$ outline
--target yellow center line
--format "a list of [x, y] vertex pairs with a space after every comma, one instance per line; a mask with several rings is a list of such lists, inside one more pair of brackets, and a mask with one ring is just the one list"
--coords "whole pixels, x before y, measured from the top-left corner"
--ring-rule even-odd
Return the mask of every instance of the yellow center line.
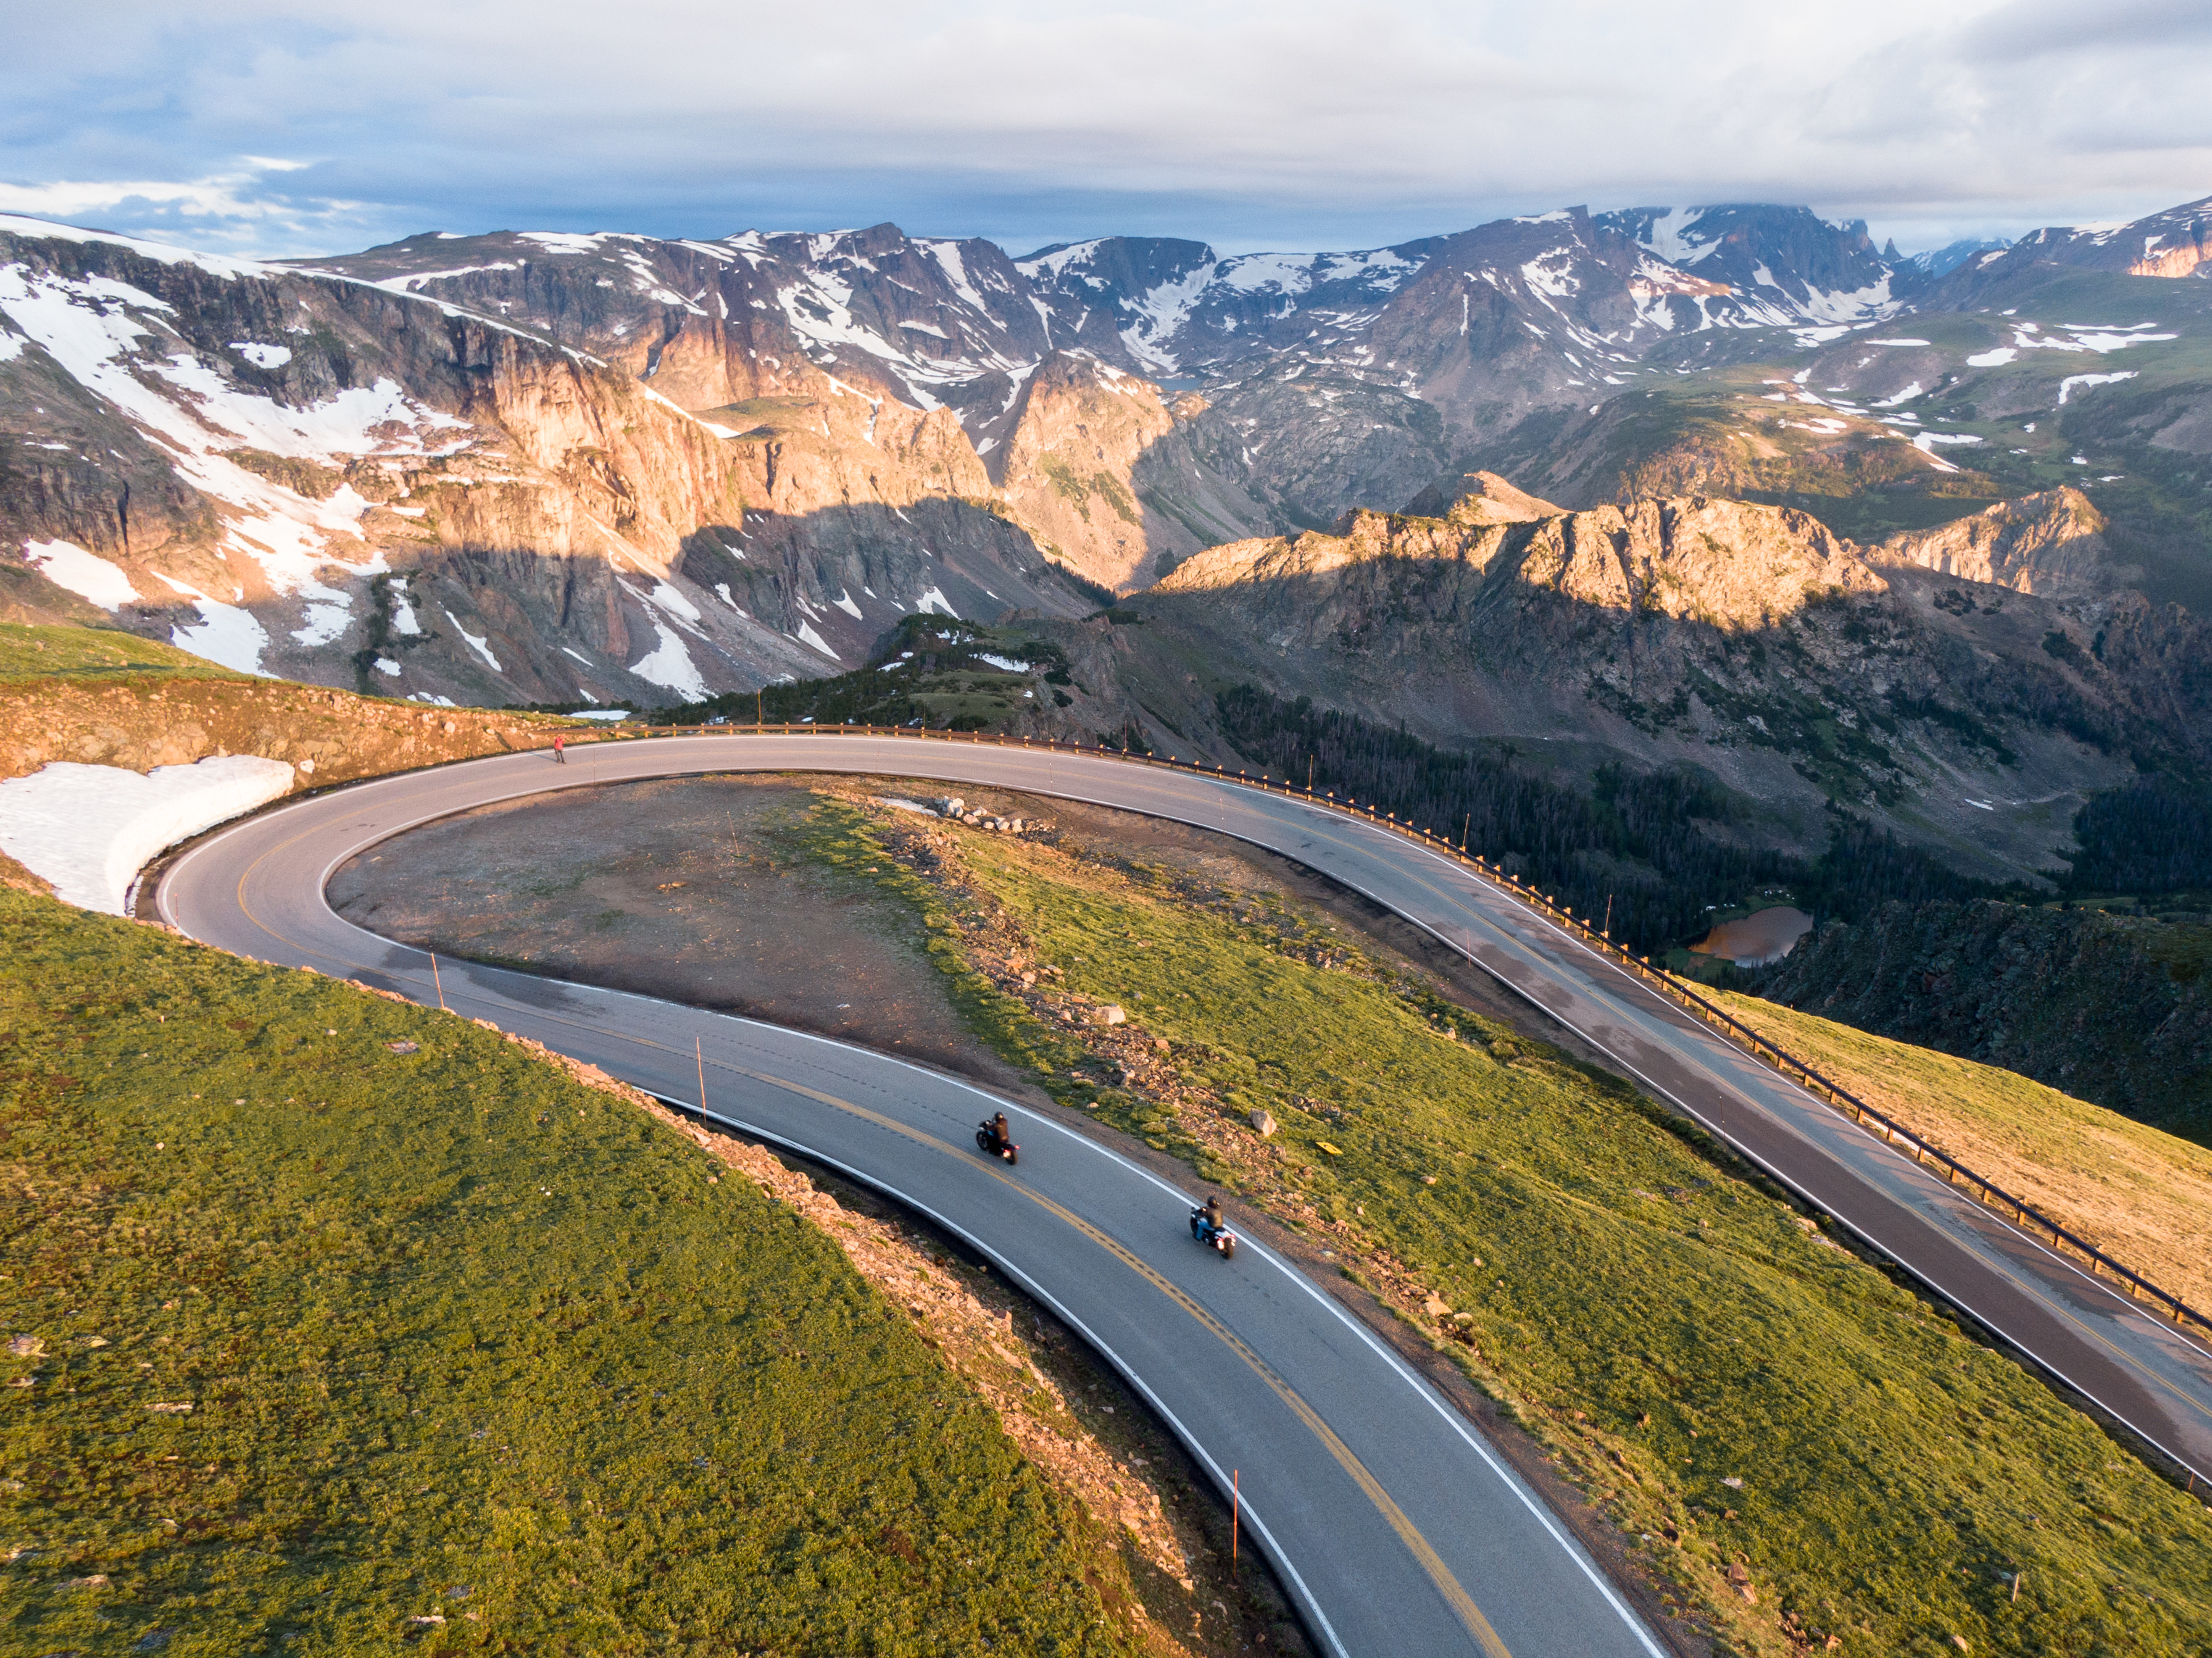
[[[1511, 1658], [1511, 1653], [1431, 1545], [1373, 1474], [1314, 1408], [1252, 1348], [1207, 1309], [1109, 1235], [1059, 1203], [1007, 1176], [997, 1166], [985, 1163], [983, 1171], [1073, 1228], [1123, 1262], [1236, 1353], [1288, 1406], [1365, 1494], [1421, 1565], [1461, 1621], [1489, 1658]], [[718, 1067], [845, 1112], [934, 1150], [958, 1157], [958, 1151], [936, 1137], [852, 1102], [798, 1082], [718, 1058]], [[536, 1017], [672, 1054], [677, 1051], [651, 1039], [539, 1012]], [[245, 903], [240, 880], [240, 908], [272, 937], [283, 938], [253, 916]]]
[[[1250, 1346], [1211, 1312], [1115, 1239], [1079, 1215], [1010, 1176], [993, 1163], [981, 1167], [1000, 1183], [1030, 1199], [1114, 1255], [1229, 1347], [1288, 1406], [1365, 1494], [1412, 1552], [1474, 1638], [1490, 1658], [1511, 1658], [1509, 1649], [1431, 1545], [1370, 1472], [1313, 1407]], [[809, 1086], [719, 1059], [718, 1066], [853, 1114], [929, 1148], [959, 1157], [959, 1151], [934, 1136], [858, 1104]]]

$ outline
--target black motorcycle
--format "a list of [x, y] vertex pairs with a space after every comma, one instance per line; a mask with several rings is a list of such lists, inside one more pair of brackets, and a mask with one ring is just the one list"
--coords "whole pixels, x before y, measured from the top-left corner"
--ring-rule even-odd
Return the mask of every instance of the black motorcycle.
[[1010, 1164], [1018, 1163], [1019, 1148], [1011, 1139], [1001, 1136], [994, 1120], [986, 1120], [978, 1126], [975, 1139], [979, 1150], [988, 1155], [1000, 1157]]
[[1226, 1224], [1217, 1224], [1212, 1221], [1204, 1207], [1197, 1206], [1190, 1211], [1190, 1228], [1193, 1237], [1202, 1244], [1217, 1250], [1224, 1259], [1233, 1259], [1238, 1241], [1235, 1233]]

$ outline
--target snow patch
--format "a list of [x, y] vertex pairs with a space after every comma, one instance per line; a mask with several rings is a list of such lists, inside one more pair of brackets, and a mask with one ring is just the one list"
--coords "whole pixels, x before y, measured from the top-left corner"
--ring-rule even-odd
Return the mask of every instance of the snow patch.
[[27, 542], [23, 556], [50, 580], [112, 614], [122, 604], [137, 601], [138, 595], [127, 577], [116, 565], [73, 544], [59, 539], [46, 542]]
[[529, 241], [555, 252], [581, 255], [598, 252], [605, 240], [609, 240], [609, 233], [585, 234], [548, 232], [520, 233], [520, 240]]
[[196, 588], [156, 572], [157, 578], [193, 602], [203, 620], [197, 626], [172, 628], [172, 644], [238, 672], [268, 677], [259, 663], [269, 643], [268, 635], [258, 620], [244, 608], [215, 600]]
[[388, 585], [392, 626], [395, 631], [405, 636], [419, 637], [424, 634], [413, 609], [406, 578], [394, 577]]
[[642, 679], [679, 694], [688, 701], [702, 701], [708, 695], [708, 687], [680, 636], [659, 614], [648, 613], [657, 635], [658, 647], [631, 666], [630, 671]]
[[35, 774], [0, 782], [0, 849], [52, 884], [58, 896], [81, 908], [124, 914], [131, 884], [143, 863], [165, 848], [284, 794], [291, 786], [295, 768], [287, 762], [253, 756], [205, 758], [196, 764], [161, 767], [144, 775], [123, 768], [64, 762], [50, 762]]
[[2004, 347], [1967, 356], [1966, 360], [1968, 366], [1978, 367], [1993, 367], [2010, 362], [2018, 355], [2018, 347]]
[[250, 259], [233, 258], [190, 251], [166, 244], [145, 241], [104, 232], [88, 230], [20, 215], [0, 213], [0, 233], [31, 239], [58, 240], [79, 243], [103, 243], [122, 246], [154, 261], [167, 264], [191, 264], [224, 277], [252, 276], [276, 278], [293, 274], [285, 270]]
[[504, 672], [503, 668], [487, 644], [488, 635], [471, 635], [459, 622], [449, 609], [441, 608], [453, 626], [473, 652], [483, 659], [495, 672]]
[[916, 602], [917, 614], [939, 614], [959, 620], [957, 613], [943, 594], [940, 588], [933, 586], [920, 596]]
[[808, 623], [801, 622], [795, 632], [794, 637], [834, 660], [842, 661], [842, 658]]
[[289, 348], [248, 342], [229, 342], [229, 348], [256, 367], [266, 370], [283, 367], [290, 361], [293, 354]]
[[657, 583], [647, 598], [652, 602], [696, 624], [702, 619], [702, 612], [688, 598], [667, 581], [663, 580]]
[[848, 589], [841, 589], [841, 594], [833, 603], [834, 606], [847, 612], [856, 621], [864, 619], [860, 607], [850, 597]]
[[2065, 377], [2061, 382], [2057, 400], [2058, 406], [2064, 406], [2074, 389], [2077, 387], [2087, 388], [2124, 381], [2138, 376], [2135, 370], [2101, 374], [2085, 374]]

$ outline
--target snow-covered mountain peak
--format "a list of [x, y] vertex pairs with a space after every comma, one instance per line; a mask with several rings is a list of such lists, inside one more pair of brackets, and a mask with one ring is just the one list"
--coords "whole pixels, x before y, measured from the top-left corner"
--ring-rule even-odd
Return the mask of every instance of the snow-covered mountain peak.
[[106, 243], [125, 248], [140, 256], [166, 264], [191, 264], [219, 277], [272, 275], [277, 267], [252, 259], [190, 250], [163, 243], [145, 240], [109, 232], [62, 224], [23, 215], [0, 213], [0, 234], [79, 243]]

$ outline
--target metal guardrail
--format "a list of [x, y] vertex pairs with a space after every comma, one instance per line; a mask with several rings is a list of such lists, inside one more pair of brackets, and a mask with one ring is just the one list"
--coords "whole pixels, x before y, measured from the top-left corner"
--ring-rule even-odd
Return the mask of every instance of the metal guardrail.
[[890, 738], [1066, 752], [1182, 771], [1278, 793], [1382, 828], [1455, 860], [1724, 1035], [1737, 1047], [1927, 1167], [1931, 1167], [2016, 1228], [2060, 1254], [2077, 1258], [2090, 1271], [2179, 1326], [2212, 1334], [2212, 1318], [2150, 1281], [1826, 1077], [1693, 991], [1674, 975], [1626, 950], [1536, 890], [1442, 836], [1376, 810], [1248, 771], [1097, 745], [981, 732], [951, 732], [919, 727], [810, 724], [792, 725], [619, 726], [606, 734], [612, 738], [744, 735]]

